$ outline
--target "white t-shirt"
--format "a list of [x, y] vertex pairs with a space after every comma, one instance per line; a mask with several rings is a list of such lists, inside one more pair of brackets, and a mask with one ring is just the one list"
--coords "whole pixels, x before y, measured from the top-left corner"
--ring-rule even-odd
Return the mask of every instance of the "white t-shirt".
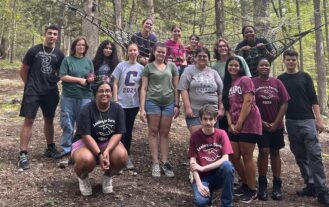
[[122, 107], [123, 108], [132, 108], [139, 107], [139, 90], [141, 79], [143, 67], [142, 65], [138, 63], [134, 64], [130, 64], [127, 60], [123, 62], [119, 63], [111, 75], [115, 78], [114, 79], [118, 80], [118, 102]]

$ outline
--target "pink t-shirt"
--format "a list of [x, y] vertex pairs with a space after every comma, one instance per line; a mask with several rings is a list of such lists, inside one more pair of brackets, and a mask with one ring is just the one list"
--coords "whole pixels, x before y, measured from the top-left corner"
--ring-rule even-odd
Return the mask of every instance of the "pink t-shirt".
[[[205, 166], [214, 162], [222, 158], [223, 155], [234, 154], [227, 134], [224, 130], [219, 129], [215, 129], [214, 133], [211, 135], [205, 135], [201, 128], [199, 130], [192, 134], [190, 140], [189, 151], [188, 153], [189, 157], [195, 157], [198, 164], [202, 166]], [[209, 175], [209, 172], [205, 173], [198, 173], [202, 177]]]
[[[231, 87], [229, 91], [229, 111], [231, 118], [232, 124], [236, 124], [239, 118], [243, 102], [243, 94], [247, 93], [251, 93], [254, 94], [255, 92], [254, 84], [250, 78], [246, 76], [242, 76], [232, 82]], [[251, 105], [251, 109], [244, 122], [242, 126], [242, 131], [241, 129], [240, 133], [246, 133], [262, 135], [262, 125], [260, 113], [258, 108], [256, 105], [255, 101], [255, 97], [253, 96]]]
[[176, 42], [170, 39], [169, 39], [164, 42], [164, 43], [167, 48], [166, 60], [168, 61], [172, 61], [177, 65], [175, 66], [180, 66], [183, 62], [184, 61], [185, 49], [183, 45], [178, 42]]
[[[258, 77], [256, 77], [252, 79], [255, 86], [255, 93], [256, 103], [260, 111], [261, 116], [262, 120], [267, 121], [265, 122], [271, 123], [275, 120], [281, 106], [284, 102], [288, 102], [289, 98], [290, 99], [287, 91], [282, 82], [278, 79], [271, 77], [267, 80], [263, 80]], [[279, 124], [278, 129], [283, 128], [283, 120], [281, 120]]]

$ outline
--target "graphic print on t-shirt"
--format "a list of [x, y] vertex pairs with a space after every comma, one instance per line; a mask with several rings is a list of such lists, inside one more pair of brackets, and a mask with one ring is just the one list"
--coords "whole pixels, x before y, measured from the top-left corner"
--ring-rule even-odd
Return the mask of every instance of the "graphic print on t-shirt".
[[196, 93], [202, 95], [208, 92], [213, 92], [215, 87], [214, 86], [214, 78], [210, 77], [209, 73], [205, 74], [204, 73], [200, 73], [198, 74], [197, 74], [192, 78], [196, 81], [200, 87], [196, 88]]
[[101, 135], [98, 138], [99, 141], [104, 141], [108, 140], [108, 139], [111, 134], [115, 132], [114, 125], [115, 127], [115, 120], [113, 120], [108, 118], [106, 119], [97, 121], [97, 122], [92, 125], [96, 128], [98, 128], [101, 130], [96, 130], [98, 135]]
[[214, 162], [219, 159], [221, 158], [221, 152], [220, 154], [219, 150], [222, 149], [222, 145], [215, 143], [210, 143], [206, 144], [202, 144], [199, 148], [198, 146], [197, 151], [201, 151], [202, 149], [203, 153], [202, 152], [203, 156], [199, 159], [203, 159], [207, 161], [206, 162], [210, 163]]
[[51, 65], [51, 61], [52, 57], [56, 58], [56, 55], [52, 54], [49, 54], [45, 52], [41, 51], [36, 55], [41, 57], [41, 72], [45, 74], [49, 74], [52, 73], [53, 69]]

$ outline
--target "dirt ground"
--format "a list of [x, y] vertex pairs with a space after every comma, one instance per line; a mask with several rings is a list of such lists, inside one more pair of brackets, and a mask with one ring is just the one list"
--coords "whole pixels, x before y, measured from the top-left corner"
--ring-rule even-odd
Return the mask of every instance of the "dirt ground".
[[[84, 197], [80, 195], [77, 178], [73, 172], [72, 165], [64, 169], [57, 168], [57, 161], [43, 156], [45, 145], [45, 139], [43, 135], [43, 121], [40, 112], [36, 119], [33, 129], [33, 135], [29, 147], [30, 170], [24, 171], [19, 171], [17, 165], [19, 146], [19, 134], [23, 119], [18, 117], [18, 113], [22, 96], [23, 84], [19, 78], [18, 71], [14, 69], [0, 69], [0, 188], [0, 207], [5, 206], [106, 206], [112, 207], [129, 206], [139, 207], [150, 206], [166, 207], [171, 206], [193, 206], [191, 185], [188, 180], [188, 169], [184, 164], [187, 160], [187, 141], [189, 135], [182, 115], [173, 122], [170, 134], [170, 160], [174, 167], [175, 177], [170, 179], [164, 176], [160, 178], [153, 178], [150, 171], [151, 161], [147, 140], [147, 125], [142, 123], [137, 117], [133, 135], [132, 154], [136, 169], [132, 171], [125, 171], [122, 175], [114, 176], [114, 194], [104, 195], [101, 189], [101, 170], [98, 168], [90, 175], [93, 189], [93, 195], [89, 197]], [[282, 174], [284, 199], [280, 201], [275, 201], [270, 198], [266, 201], [256, 201], [248, 205], [234, 202], [234, 206], [258, 206], [306, 207], [319, 206], [315, 198], [301, 198], [296, 196], [295, 191], [303, 186], [303, 182], [296, 164], [288, 146], [288, 140], [286, 139], [286, 147], [281, 151], [282, 157]], [[324, 164], [327, 170], [329, 164], [328, 133], [324, 133], [320, 136], [323, 152]], [[58, 111], [55, 120], [55, 142], [59, 143], [61, 133]], [[219, 205], [219, 193], [216, 193], [215, 207]], [[270, 166], [268, 179], [271, 178]], [[272, 186], [270, 181], [269, 192]], [[257, 152], [255, 152], [255, 160], [257, 157]]]

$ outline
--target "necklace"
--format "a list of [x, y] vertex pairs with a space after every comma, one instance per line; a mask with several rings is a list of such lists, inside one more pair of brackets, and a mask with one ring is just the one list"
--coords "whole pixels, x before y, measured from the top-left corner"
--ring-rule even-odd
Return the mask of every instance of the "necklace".
[[[100, 118], [103, 122], [104, 124], [106, 119], [107, 121], [109, 109], [110, 106], [108, 106], [105, 110], [101, 110], [97, 103], [96, 104], [97, 108], [100, 116]], [[105, 117], [103, 117], [103, 114], [105, 114]]]
[[56, 47], [53, 47], [50, 53], [47, 53], [45, 50], [44, 44], [42, 44], [44, 54], [48, 54], [48, 55], [52, 54], [55, 48]]

